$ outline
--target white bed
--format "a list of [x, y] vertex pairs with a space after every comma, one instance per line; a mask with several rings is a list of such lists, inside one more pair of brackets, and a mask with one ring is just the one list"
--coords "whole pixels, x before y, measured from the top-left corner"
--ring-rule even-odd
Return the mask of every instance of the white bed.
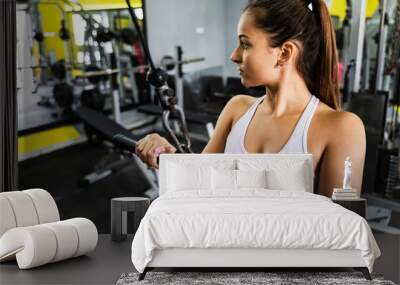
[[313, 180], [312, 155], [305, 154], [224, 155], [220, 154], [198, 155], [191, 154], [179, 155], [175, 154], [160, 156], [160, 196], [150, 206], [137, 231], [132, 244], [132, 262], [143, 278], [147, 270], [156, 267], [331, 267], [352, 267], [362, 269], [367, 279], [373, 267], [374, 260], [381, 254], [366, 220], [354, 213], [334, 203], [330, 199], [313, 193]]

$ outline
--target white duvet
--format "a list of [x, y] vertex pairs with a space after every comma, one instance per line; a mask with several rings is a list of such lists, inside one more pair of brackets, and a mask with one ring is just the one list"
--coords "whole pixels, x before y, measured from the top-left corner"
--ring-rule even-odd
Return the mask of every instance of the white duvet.
[[365, 219], [354, 213], [334, 203], [329, 199], [323, 196], [304, 192], [282, 191], [270, 191], [263, 189], [249, 189], [233, 192], [201, 193], [190, 191], [166, 193], [153, 202], [141, 222], [132, 244], [132, 261], [136, 269], [141, 273], [152, 258], [155, 249], [176, 248], [271, 248], [278, 249], [282, 248], [321, 249], [359, 249], [367, 267], [371, 273], [374, 261], [380, 255], [380, 251], [369, 226]]

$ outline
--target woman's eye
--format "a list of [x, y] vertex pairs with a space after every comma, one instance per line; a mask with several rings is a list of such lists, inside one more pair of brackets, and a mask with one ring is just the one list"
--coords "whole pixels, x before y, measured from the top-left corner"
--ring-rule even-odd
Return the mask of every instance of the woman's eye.
[[250, 46], [246, 43], [242, 42], [240, 44], [241, 48], [246, 49]]

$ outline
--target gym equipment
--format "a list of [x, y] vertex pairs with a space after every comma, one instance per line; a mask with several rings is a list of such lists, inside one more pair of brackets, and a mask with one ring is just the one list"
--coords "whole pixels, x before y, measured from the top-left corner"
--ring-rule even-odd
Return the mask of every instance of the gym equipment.
[[[168, 86], [167, 82], [168, 76], [166, 72], [160, 68], [157, 68], [154, 64], [147, 45], [142, 34], [137, 17], [131, 5], [130, 0], [126, 0], [129, 12], [135, 27], [146, 56], [147, 62], [149, 63], [150, 67], [147, 77], [149, 84], [155, 87], [157, 95], [163, 111], [162, 121], [164, 127], [172, 138], [177, 147], [180, 152], [191, 152], [191, 143], [185, 118], [184, 112], [181, 106], [177, 106], [176, 97], [174, 91]], [[184, 142], [180, 142], [172, 128], [169, 120], [171, 113], [176, 113], [179, 119], [176, 125], [181, 131], [184, 138]]]
[[376, 94], [366, 93], [352, 93], [347, 109], [347, 111], [352, 112], [359, 116], [363, 122], [365, 127], [367, 144], [366, 155], [365, 159], [362, 190], [365, 193], [372, 193], [375, 187], [377, 170], [379, 146], [383, 143], [384, 131], [385, 127], [388, 96], [387, 92], [380, 92]]
[[[185, 118], [187, 122], [201, 125], [205, 127], [207, 131], [209, 139], [211, 137], [214, 129], [214, 125], [216, 124], [218, 118], [218, 114], [207, 113], [201, 112], [191, 111], [185, 110]], [[163, 111], [160, 107], [153, 104], [145, 104], [147, 105], [142, 105], [138, 107], [138, 111], [147, 114], [159, 116], [162, 116]], [[179, 119], [179, 115], [175, 113], [171, 113], [171, 119]], [[194, 137], [193, 133], [191, 137]]]
[[111, 41], [114, 37], [114, 33], [110, 30], [104, 27], [99, 27], [97, 30], [96, 34], [96, 38], [95, 38], [97, 42], [104, 43]]
[[161, 60], [161, 66], [162, 66], [168, 71], [170, 71], [174, 69], [176, 64], [173, 57], [169, 55], [165, 55]]
[[[156, 68], [164, 68], [168, 71], [174, 70], [177, 66], [179, 68], [183, 65], [188, 64], [201, 62], [205, 60], [205, 58], [203, 57], [190, 59], [184, 60], [180, 60], [176, 61], [172, 56], [165, 55], [162, 59], [159, 65], [155, 65]], [[152, 69], [151, 65], [140, 65], [133, 68], [133, 72], [138, 72], [142, 70], [143, 68], [148, 69]]]
[[85, 72], [77, 77], [80, 78], [87, 78], [91, 84], [97, 84], [101, 82], [101, 81], [105, 81], [109, 79], [108, 75], [110, 75], [110, 71], [102, 71], [98, 66], [94, 65], [90, 65], [85, 67]]
[[58, 61], [52, 64], [50, 68], [53, 75], [56, 79], [61, 80], [65, 80], [67, 75], [67, 70], [65, 64], [65, 60], [61, 59], [63, 60], [58, 60]]
[[395, 15], [395, 19], [394, 28], [391, 47], [392, 54], [388, 64], [390, 70], [394, 74], [393, 81], [393, 104], [397, 104], [400, 105], [400, 48], [400, 0], [397, 1], [397, 6]]
[[[361, 74], [362, 64], [362, 54], [364, 45], [365, 31], [366, 7], [366, 0], [352, 1], [348, 0], [346, 4], [350, 4], [348, 7], [347, 14], [351, 16], [345, 18], [349, 20], [349, 22], [351, 18], [351, 29], [348, 38], [346, 37], [345, 45], [347, 50], [343, 57], [344, 61], [344, 65], [347, 67], [350, 61], [354, 60], [354, 66], [349, 74], [350, 78], [349, 83], [349, 93], [354, 92], [358, 92], [360, 89]], [[346, 24], [346, 31], [349, 26], [350, 25]]]
[[[95, 80], [99, 82], [99, 81], [104, 80], [109, 76], [112, 75], [119, 73], [119, 69], [111, 69], [101, 70], [92, 66], [90, 69], [98, 69], [96, 70], [88, 70], [88, 71], [76, 76], [76, 78], [90, 78], [91, 80]], [[96, 78], [98, 77], [102, 78], [100, 80], [94, 79], [92, 78]]]
[[65, 41], [69, 41], [70, 39], [70, 33], [66, 26], [65, 19], [62, 19], [61, 22], [61, 27], [59, 32], [59, 36], [61, 40]]
[[57, 207], [54, 200], [48, 192], [42, 189], [29, 189], [31, 190], [6, 192], [0, 193], [0, 204], [2, 212], [2, 222], [0, 225], [0, 262], [16, 259], [20, 269], [27, 269], [51, 263], [86, 254], [94, 250], [96, 247], [98, 239], [98, 233], [96, 227], [90, 220], [83, 218], [77, 218], [61, 221]]
[[133, 45], [138, 39], [137, 35], [134, 29], [125, 27], [127, 28], [123, 28], [119, 33], [119, 39], [126, 44], [131, 45]]
[[91, 184], [110, 175], [126, 164], [136, 163], [138, 167], [138, 170], [142, 175], [150, 187], [145, 193], [149, 198], [154, 199], [158, 196], [157, 175], [153, 172], [149, 171], [145, 165], [137, 157], [132, 155], [135, 148], [135, 143], [139, 138], [134, 135], [128, 130], [121, 125], [101, 113], [91, 109], [82, 106], [75, 111], [76, 115], [100, 138], [112, 143], [117, 151], [122, 154], [119, 161], [106, 165], [101, 165], [97, 167], [95, 172], [86, 175], [84, 179], [85, 183]]
[[40, 43], [44, 40], [44, 38], [43, 33], [39, 31], [40, 32], [34, 32], [34, 34], [33, 39], [34, 39]]
[[[117, 90], [114, 90], [113, 82], [114, 76], [120, 73], [120, 69], [112, 69], [100, 70], [95, 66], [93, 66], [88, 69], [96, 69], [92, 71], [88, 71], [77, 76], [79, 78], [87, 79], [91, 82], [98, 85], [101, 81], [105, 81], [106, 79], [110, 79], [110, 84], [113, 100], [113, 116], [116, 121], [120, 123], [120, 108], [118, 92]], [[105, 103], [105, 96], [100, 91], [98, 87], [90, 87], [83, 90], [82, 94], [81, 101], [84, 106], [92, 108], [99, 111], [103, 110]]]
[[88, 88], [86, 88], [82, 91], [81, 96], [81, 104], [86, 107], [96, 110], [101, 111], [104, 109], [105, 103], [105, 95], [103, 95], [97, 87], [91, 86]]
[[376, 35], [379, 36], [378, 41], [378, 45], [377, 54], [376, 58], [377, 62], [375, 69], [375, 80], [372, 82], [375, 84], [374, 89], [375, 91], [382, 90], [383, 85], [384, 69], [385, 62], [386, 46], [388, 29], [388, 25], [387, 4], [387, 0], [381, 0], [379, 9], [381, 16], [379, 27], [379, 33]]
[[53, 95], [54, 99], [57, 104], [62, 110], [71, 109], [73, 102], [74, 98], [73, 93], [73, 87], [67, 83], [65, 82], [58, 82], [53, 88]]

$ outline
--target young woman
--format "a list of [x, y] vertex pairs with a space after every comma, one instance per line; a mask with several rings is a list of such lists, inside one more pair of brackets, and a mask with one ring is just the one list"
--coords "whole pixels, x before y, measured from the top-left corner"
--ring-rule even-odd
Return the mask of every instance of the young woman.
[[[259, 99], [239, 94], [229, 101], [220, 115], [212, 137], [202, 153], [279, 153], [300, 152], [313, 154], [314, 170], [318, 183], [315, 188], [315, 192], [330, 197], [334, 187], [342, 187], [344, 163], [348, 155], [352, 161], [352, 187], [361, 190], [366, 144], [363, 122], [354, 114], [341, 111], [338, 81], [338, 64], [335, 39], [329, 12], [324, 0], [254, 0], [249, 2], [241, 16], [238, 26], [238, 45], [231, 55], [231, 59], [237, 64], [243, 85], [247, 87], [265, 86], [267, 94]], [[136, 152], [142, 160], [152, 167], [157, 167], [156, 158], [160, 153], [173, 153], [177, 150], [164, 138], [156, 134], [151, 134], [137, 142]]]

